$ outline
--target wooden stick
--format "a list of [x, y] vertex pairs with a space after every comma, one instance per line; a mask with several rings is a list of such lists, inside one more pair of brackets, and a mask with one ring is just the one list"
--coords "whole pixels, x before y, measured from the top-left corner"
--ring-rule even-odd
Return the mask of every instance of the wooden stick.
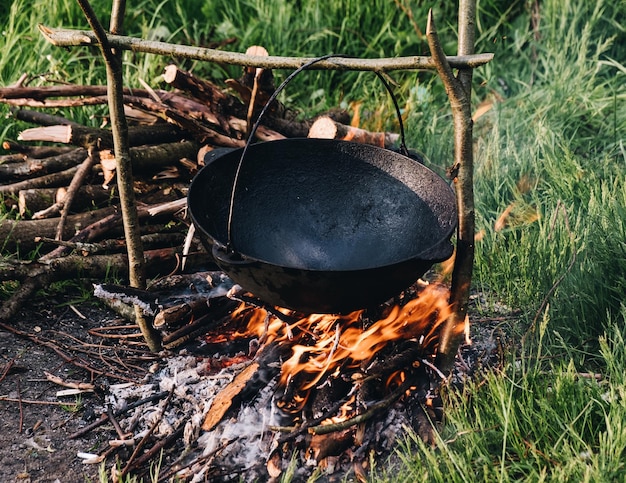
[[[107, 35], [106, 40], [107, 44], [116, 48], [154, 54], [195, 59], [218, 63], [275, 69], [295, 69], [314, 59], [300, 57], [254, 56], [217, 50], [145, 40], [126, 36], [114, 35]], [[339, 58], [315, 64], [312, 69], [339, 70], [389, 71], [398, 70], [436, 69], [435, 64], [431, 57], [425, 56], [404, 57], [373, 59]], [[98, 44], [99, 40], [91, 31], [55, 28], [39, 25], [39, 29], [43, 36], [53, 45], [65, 47]], [[493, 54], [478, 54], [466, 56], [452, 56], [447, 58], [448, 63], [455, 68], [471, 68], [481, 66], [493, 60]]]
[[[426, 34], [433, 59], [437, 67], [437, 71], [444, 84], [450, 102], [454, 125], [454, 165], [451, 170], [454, 174], [454, 184], [456, 192], [458, 215], [457, 244], [450, 291], [451, 315], [444, 324], [441, 333], [436, 365], [445, 373], [452, 370], [458, 349], [464, 338], [465, 327], [468, 320], [467, 312], [474, 260], [475, 215], [473, 185], [473, 145], [472, 134], [471, 89], [472, 72], [471, 68], [459, 72], [458, 78], [453, 75], [451, 66], [447, 61], [439, 41], [431, 10], [429, 14]], [[459, 7], [459, 53], [472, 53], [474, 46], [474, 27], [476, 12], [476, 0], [461, 0]]]
[[95, 147], [91, 146], [88, 150], [89, 154], [85, 161], [80, 165], [68, 187], [66, 194], [61, 201], [54, 204], [60, 208], [61, 216], [55, 234], [55, 239], [59, 240], [63, 239], [64, 228], [69, 214], [69, 210], [73, 203], [76, 193], [81, 185], [82, 185], [87, 175], [91, 170], [93, 166], [99, 162], [99, 153]]

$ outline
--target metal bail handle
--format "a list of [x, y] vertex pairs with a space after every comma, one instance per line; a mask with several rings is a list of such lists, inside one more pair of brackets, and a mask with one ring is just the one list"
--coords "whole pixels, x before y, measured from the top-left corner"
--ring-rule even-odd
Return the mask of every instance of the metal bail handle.
[[[270, 97], [261, 111], [249, 133], [248, 137], [244, 146], [236, 169], [230, 198], [227, 228], [227, 253], [237, 254], [232, 242], [232, 221], [235, 195], [239, 177], [245, 155], [257, 130], [261, 123], [261, 119], [274, 101], [280, 93], [295, 76], [319, 62], [332, 58], [344, 58], [349, 56], [342, 54], [329, 54], [310, 60], [294, 71], [283, 81]], [[382, 82], [392, 99], [398, 120], [399, 124], [401, 144], [400, 142], [400, 148], [403, 155], [409, 157], [408, 150], [406, 146], [404, 126], [398, 102], [388, 82], [380, 72], [374, 70], [374, 72]]]

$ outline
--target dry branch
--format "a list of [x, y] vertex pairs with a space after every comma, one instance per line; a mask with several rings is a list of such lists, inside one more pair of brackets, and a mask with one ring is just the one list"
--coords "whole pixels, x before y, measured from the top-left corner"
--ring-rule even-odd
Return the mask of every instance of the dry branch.
[[[472, 69], [460, 70], [457, 78], [453, 75], [451, 66], [447, 61], [439, 40], [431, 11], [430, 10], [426, 34], [432, 56], [449, 98], [454, 122], [454, 165], [451, 170], [454, 174], [454, 184], [456, 192], [458, 216], [457, 242], [450, 294], [450, 301], [452, 308], [451, 316], [447, 319], [441, 331], [437, 362], [443, 373], [452, 370], [458, 348], [463, 340], [468, 316], [467, 312], [473, 267], [474, 249], [475, 213], [473, 187], [473, 153], [471, 99], [471, 89]], [[461, 0], [459, 8], [459, 25], [463, 27], [459, 34], [459, 52], [464, 53], [472, 53], [474, 48], [474, 27], [476, 11], [475, 0]]]
[[[217, 50], [152, 41], [117, 35], [107, 35], [107, 43], [112, 47], [132, 51], [187, 58], [212, 62], [272, 69], [295, 69], [314, 59], [296, 57], [260, 56], [254, 56]], [[425, 56], [410, 56], [405, 57], [373, 59], [339, 58], [317, 63], [312, 69], [339, 70], [363, 70], [383, 72], [397, 70], [435, 69], [435, 65], [431, 57]], [[39, 30], [46, 39], [54, 45], [65, 47], [98, 44], [98, 39], [91, 31], [55, 28], [39, 25]], [[475, 68], [490, 62], [493, 58], [493, 54], [477, 54], [465, 56], [452, 56], [447, 58], [448, 63], [455, 68]]]

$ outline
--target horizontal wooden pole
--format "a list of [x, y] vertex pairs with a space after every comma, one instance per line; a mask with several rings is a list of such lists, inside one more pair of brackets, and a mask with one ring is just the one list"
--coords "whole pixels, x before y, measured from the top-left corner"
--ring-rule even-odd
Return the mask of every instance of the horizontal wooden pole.
[[[154, 41], [140, 39], [127, 36], [107, 35], [111, 47], [138, 52], [180, 57], [227, 64], [273, 69], [296, 69], [313, 59], [300, 57], [265, 56], [248, 55], [240, 53]], [[435, 70], [435, 64], [430, 56], [410, 56], [406, 57], [366, 59], [338, 57], [314, 64], [310, 69], [373, 71], [414, 70], [418, 69]], [[97, 45], [98, 41], [92, 31], [56, 28], [39, 25], [39, 30], [48, 41], [56, 46], [66, 47], [88, 45]], [[463, 56], [452, 56], [446, 58], [452, 68], [474, 68], [479, 67], [491, 61], [495, 55], [491, 53]]]

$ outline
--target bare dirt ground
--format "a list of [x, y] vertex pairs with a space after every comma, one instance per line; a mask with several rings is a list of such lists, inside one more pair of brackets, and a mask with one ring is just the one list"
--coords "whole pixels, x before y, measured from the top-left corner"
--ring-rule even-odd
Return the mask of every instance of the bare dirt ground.
[[[116, 436], [111, 425], [105, 425], [71, 440], [70, 435], [100, 416], [105, 407], [100, 391], [109, 384], [121, 382], [118, 377], [141, 380], [142, 368], [147, 368], [151, 356], [146, 353], [146, 362], [141, 361], [142, 346], [127, 347], [127, 343], [88, 334], [90, 329], [124, 323], [111, 311], [92, 302], [72, 304], [74, 310], [67, 304], [78, 294], [68, 294], [52, 297], [37, 297], [7, 325], [23, 334], [22, 336], [0, 329], [0, 437], [0, 482], [98, 482], [99, 464], [83, 464], [78, 452], [99, 453], [109, 440]], [[57, 397], [57, 391], [67, 389], [47, 380], [46, 372], [68, 381], [95, 383], [96, 391], [78, 396]], [[130, 370], [114, 362], [117, 355], [126, 357], [131, 349], [134, 361]], [[104, 374], [93, 374], [77, 366], [74, 362], [86, 362]], [[60, 403], [81, 403], [78, 410]]]

